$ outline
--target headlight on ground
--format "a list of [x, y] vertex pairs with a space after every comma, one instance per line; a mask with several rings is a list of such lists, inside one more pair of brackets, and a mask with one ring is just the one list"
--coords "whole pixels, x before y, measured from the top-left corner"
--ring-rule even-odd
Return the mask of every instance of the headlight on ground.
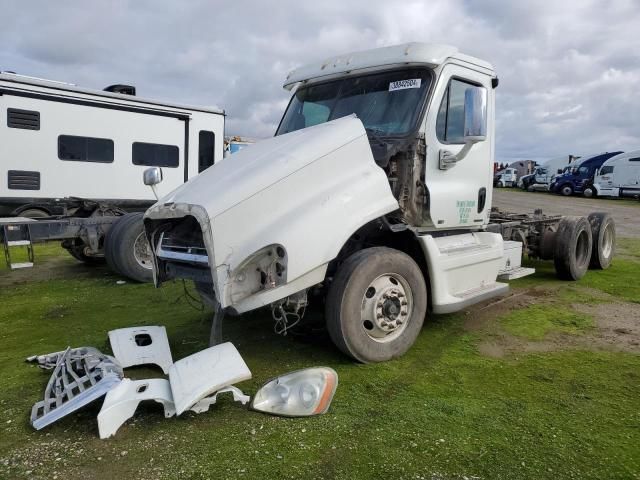
[[316, 415], [325, 413], [328, 409], [338, 384], [338, 377], [336, 372], [328, 367], [315, 367], [285, 374], [269, 381], [256, 393], [251, 404], [253, 410], [259, 411], [276, 415], [295, 417]]

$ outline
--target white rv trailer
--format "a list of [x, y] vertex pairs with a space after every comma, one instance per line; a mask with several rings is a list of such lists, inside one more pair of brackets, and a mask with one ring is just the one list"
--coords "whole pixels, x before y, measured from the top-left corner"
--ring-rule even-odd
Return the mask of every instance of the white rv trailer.
[[[137, 281], [151, 280], [151, 256], [143, 233], [142, 212], [156, 201], [155, 195], [165, 195], [223, 158], [225, 114], [222, 110], [181, 105], [135, 97], [135, 87], [115, 84], [104, 91], [85, 89], [69, 84], [0, 72], [0, 217], [0, 238], [7, 263], [13, 269], [33, 266], [33, 242], [59, 239], [72, 256], [89, 264], [105, 259], [113, 270]], [[163, 183], [153, 192], [142, 182], [143, 172], [149, 167], [163, 167]], [[15, 263], [11, 258], [12, 247], [27, 248], [30, 261]]]
[[0, 216], [19, 215], [33, 217], [62, 214], [68, 203], [64, 198], [75, 197], [97, 201], [129, 210], [144, 210], [156, 201], [152, 193], [141, 181], [143, 170], [149, 166], [163, 167], [164, 180], [158, 193], [164, 195], [223, 157], [224, 114], [222, 110], [181, 105], [135, 97], [135, 88], [124, 85], [107, 86], [107, 91], [85, 89], [69, 84], [0, 72], [0, 154], [3, 179], [0, 183]]
[[594, 179], [594, 187], [598, 196], [627, 197], [636, 197], [640, 196], [640, 150], [623, 153], [609, 159], [601, 166]]

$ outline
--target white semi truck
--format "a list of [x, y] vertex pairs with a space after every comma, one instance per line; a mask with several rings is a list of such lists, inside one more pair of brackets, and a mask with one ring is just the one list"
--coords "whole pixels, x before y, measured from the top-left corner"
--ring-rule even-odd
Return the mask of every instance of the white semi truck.
[[[360, 362], [384, 361], [404, 354], [414, 342], [428, 313], [452, 313], [473, 304], [508, 292], [508, 285], [498, 280], [515, 278], [534, 272], [519, 265], [522, 254], [553, 260], [560, 278], [579, 279], [589, 267], [606, 268], [611, 260], [615, 238], [614, 222], [606, 214], [593, 214], [591, 218], [512, 215], [492, 211], [496, 74], [490, 63], [461, 53], [452, 46], [412, 43], [333, 57], [292, 71], [283, 86], [294, 93], [274, 137], [249, 146], [234, 155], [234, 162], [220, 162], [158, 201], [145, 215], [145, 228], [153, 253], [156, 286], [172, 278], [192, 279], [205, 302], [217, 308], [212, 335], [215, 341], [216, 321], [225, 312], [243, 313], [266, 305], [282, 331], [299, 320], [309, 302], [324, 304], [328, 331], [337, 348]], [[154, 183], [160, 173], [151, 169], [147, 183]]]

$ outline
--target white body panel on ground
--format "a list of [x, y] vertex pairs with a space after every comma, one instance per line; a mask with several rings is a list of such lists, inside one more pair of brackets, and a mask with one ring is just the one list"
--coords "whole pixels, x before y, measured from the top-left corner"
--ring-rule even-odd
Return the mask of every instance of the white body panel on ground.
[[136, 365], [153, 364], [159, 365], [166, 375], [173, 363], [165, 326], [149, 326], [147, 327], [136, 327], [113, 330], [108, 333], [111, 347], [115, 357], [122, 367], [124, 368]]
[[175, 362], [169, 370], [169, 380], [177, 415], [179, 415], [210, 395], [228, 386], [251, 378], [251, 372], [233, 344], [227, 342], [201, 351]]

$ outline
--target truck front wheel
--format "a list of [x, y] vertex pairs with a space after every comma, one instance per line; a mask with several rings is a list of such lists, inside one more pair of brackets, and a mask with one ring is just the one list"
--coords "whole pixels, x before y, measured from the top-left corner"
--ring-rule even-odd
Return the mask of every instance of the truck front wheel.
[[570, 184], [566, 184], [561, 187], [560, 186], [559, 192], [564, 196], [571, 196], [573, 193], [573, 188]]
[[423, 325], [427, 307], [427, 292], [423, 274], [414, 260], [403, 252], [385, 247], [374, 247], [362, 250], [350, 256], [339, 268], [329, 289], [326, 301], [326, 320], [329, 333], [333, 342], [342, 352], [363, 363], [380, 362], [399, 357], [405, 353], [415, 341]]

